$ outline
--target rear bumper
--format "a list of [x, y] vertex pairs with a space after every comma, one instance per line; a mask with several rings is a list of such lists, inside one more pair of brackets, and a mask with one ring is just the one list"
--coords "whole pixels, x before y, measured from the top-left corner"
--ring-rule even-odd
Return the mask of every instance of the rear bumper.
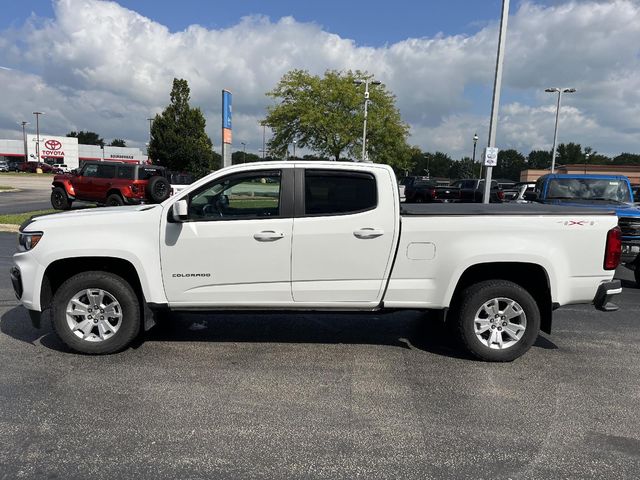
[[612, 298], [622, 292], [621, 282], [618, 280], [611, 280], [613, 281], [601, 283], [594, 298], [593, 303], [596, 309], [607, 312], [618, 311], [618, 306], [610, 302]]

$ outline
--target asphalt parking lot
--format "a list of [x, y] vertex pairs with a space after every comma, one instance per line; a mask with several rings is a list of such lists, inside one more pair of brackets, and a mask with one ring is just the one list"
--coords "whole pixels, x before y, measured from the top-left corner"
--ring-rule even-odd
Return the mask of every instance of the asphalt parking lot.
[[640, 467], [640, 291], [630, 283], [631, 273], [621, 269], [618, 276], [625, 280], [619, 313], [603, 314], [585, 305], [558, 310], [552, 336], [543, 335], [524, 357], [510, 364], [487, 364], [465, 358], [447, 339], [446, 332], [419, 312], [383, 314], [226, 314], [178, 316], [171, 327], [148, 332], [146, 341], [118, 355], [94, 357], [71, 354], [54, 335], [47, 320], [40, 332], [31, 327], [26, 312], [16, 304], [7, 273], [15, 246], [15, 234], [1, 233], [0, 242], [0, 316], [0, 478], [298, 478], [325, 479], [424, 478], [523, 479], [556, 478], [637, 478]]

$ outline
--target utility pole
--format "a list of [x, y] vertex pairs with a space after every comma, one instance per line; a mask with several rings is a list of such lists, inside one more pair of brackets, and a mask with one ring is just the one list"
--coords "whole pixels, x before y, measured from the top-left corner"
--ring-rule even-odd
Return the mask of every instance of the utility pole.
[[36, 116], [36, 129], [37, 127], [36, 134], [37, 132], [36, 147], [37, 167], [40, 167], [40, 152], [39, 125], [39, 116], [45, 114], [42, 112], [37, 111], [32, 113]]
[[262, 151], [262, 157], [263, 161], [265, 158], [265, 154], [266, 150], [265, 148], [266, 132], [265, 134], [266, 125], [263, 124], [263, 132]]
[[365, 84], [364, 103], [364, 118], [363, 127], [362, 150], [362, 162], [368, 162], [368, 156], [366, 143], [367, 129], [368, 105], [369, 101], [369, 85], [380, 85], [381, 81], [373, 80], [374, 81], [368, 80], [357, 79], [352, 82], [357, 85]]
[[[504, 56], [510, 0], [503, 0], [499, 37], [494, 84], [492, 107], [489, 132], [488, 147], [495, 147], [497, 123], [501, 89]], [[486, 171], [483, 200], [485, 204], [489, 203], [490, 192], [492, 176], [492, 166], [487, 166]]]
[[551, 173], [555, 173], [555, 165], [557, 144], [558, 132], [559, 115], [561, 106], [561, 99], [563, 93], [572, 93], [576, 92], [576, 88], [560, 88], [554, 87], [545, 89], [545, 92], [550, 93], [558, 93], [557, 101], [557, 105], [555, 121], [554, 137], [553, 142], [552, 158]]
[[25, 127], [30, 124], [29, 122], [23, 121], [19, 123], [22, 127], [23, 134], [24, 152], [25, 162], [28, 161], [28, 152], [27, 154], [28, 149], [26, 136], [26, 132]]
[[[475, 168], [475, 164], [476, 150], [477, 142], [479, 138], [476, 132], [473, 137], [473, 150], [472, 159], [473, 169]], [[482, 162], [480, 162], [480, 173], [478, 178], [482, 178]]]
[[243, 147], [243, 164], [246, 163], [246, 143], [244, 142], [240, 142]]

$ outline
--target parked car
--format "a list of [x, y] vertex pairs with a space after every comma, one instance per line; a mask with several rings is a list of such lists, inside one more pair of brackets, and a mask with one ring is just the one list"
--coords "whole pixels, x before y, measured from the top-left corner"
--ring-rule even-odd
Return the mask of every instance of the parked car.
[[40, 168], [44, 174], [59, 174], [63, 173], [62, 170], [53, 167], [45, 163], [41, 163], [28, 161], [20, 163], [18, 168], [20, 172], [33, 173], [37, 173], [37, 169]]
[[400, 200], [403, 203], [406, 199], [405, 191], [407, 186], [411, 186], [414, 182], [419, 181], [428, 181], [430, 177], [426, 176], [408, 176], [399, 180], [398, 184]]
[[613, 212], [542, 205], [399, 204], [398, 187], [393, 170], [388, 165], [298, 161], [242, 164], [218, 170], [158, 205], [103, 210], [91, 209], [35, 217], [21, 226], [19, 237], [20, 251], [13, 256], [12, 281], [18, 300], [26, 307], [34, 325], [39, 326], [42, 311], [50, 308], [54, 332], [73, 350], [96, 355], [126, 349], [142, 329], [151, 328], [156, 318], [174, 311], [228, 309], [329, 310], [428, 309], [448, 323], [463, 348], [484, 361], [510, 361], [524, 354], [536, 340], [541, 329], [550, 333], [553, 311], [560, 306], [586, 303], [608, 312], [617, 308], [609, 300], [621, 291], [620, 281], [613, 279], [620, 255], [619, 229]]
[[1, 160], [0, 161], [0, 172], [9, 172], [9, 165], [7, 161]]
[[613, 210], [617, 214], [620, 228], [622, 233], [622, 263], [634, 271], [636, 283], [640, 286], [640, 209], [634, 203], [634, 197], [628, 177], [611, 175], [559, 174], [549, 174], [540, 177], [536, 183], [534, 192], [525, 195], [527, 199], [546, 204], [566, 205], [584, 208], [606, 210]]
[[[481, 179], [463, 179], [453, 182], [451, 186], [460, 190], [460, 201], [467, 203], [473, 202], [478, 203], [482, 203], [483, 201], [485, 180]], [[492, 181], [490, 191], [490, 203], [498, 203], [503, 201], [504, 197], [504, 193], [499, 187], [497, 181]]]
[[171, 186], [171, 194], [173, 195], [183, 190], [194, 181], [194, 177], [190, 174], [185, 172], [170, 172], [168, 176]]
[[53, 208], [61, 210], [69, 209], [74, 201], [88, 201], [111, 206], [118, 206], [126, 204], [160, 203], [168, 198], [171, 193], [170, 185], [165, 168], [159, 166], [97, 161], [99, 162], [85, 162], [81, 168], [70, 174], [56, 175], [53, 180], [52, 185], [51, 201]]
[[451, 203], [460, 201], [460, 189], [449, 186], [440, 186], [430, 180], [418, 180], [405, 187], [405, 203], [428, 203], [432, 202], [443, 203]]
[[523, 203], [529, 203], [525, 196], [535, 191], [535, 183], [531, 182], [518, 182], [512, 187], [507, 189], [503, 189], [504, 201], [510, 202]]
[[22, 162], [18, 160], [10, 160], [7, 162], [8, 164], [9, 171], [13, 172], [17, 172], [19, 171], [19, 167]]
[[62, 172], [64, 173], [68, 173], [70, 170], [66, 164], [56, 163], [52, 165], [53, 167], [58, 169]]

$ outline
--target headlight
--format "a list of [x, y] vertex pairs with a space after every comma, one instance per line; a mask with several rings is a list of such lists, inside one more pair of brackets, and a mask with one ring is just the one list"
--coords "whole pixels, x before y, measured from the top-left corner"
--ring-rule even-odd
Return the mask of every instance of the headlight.
[[21, 232], [18, 237], [19, 249], [22, 251], [28, 251], [34, 248], [39, 242], [43, 236], [43, 232]]

